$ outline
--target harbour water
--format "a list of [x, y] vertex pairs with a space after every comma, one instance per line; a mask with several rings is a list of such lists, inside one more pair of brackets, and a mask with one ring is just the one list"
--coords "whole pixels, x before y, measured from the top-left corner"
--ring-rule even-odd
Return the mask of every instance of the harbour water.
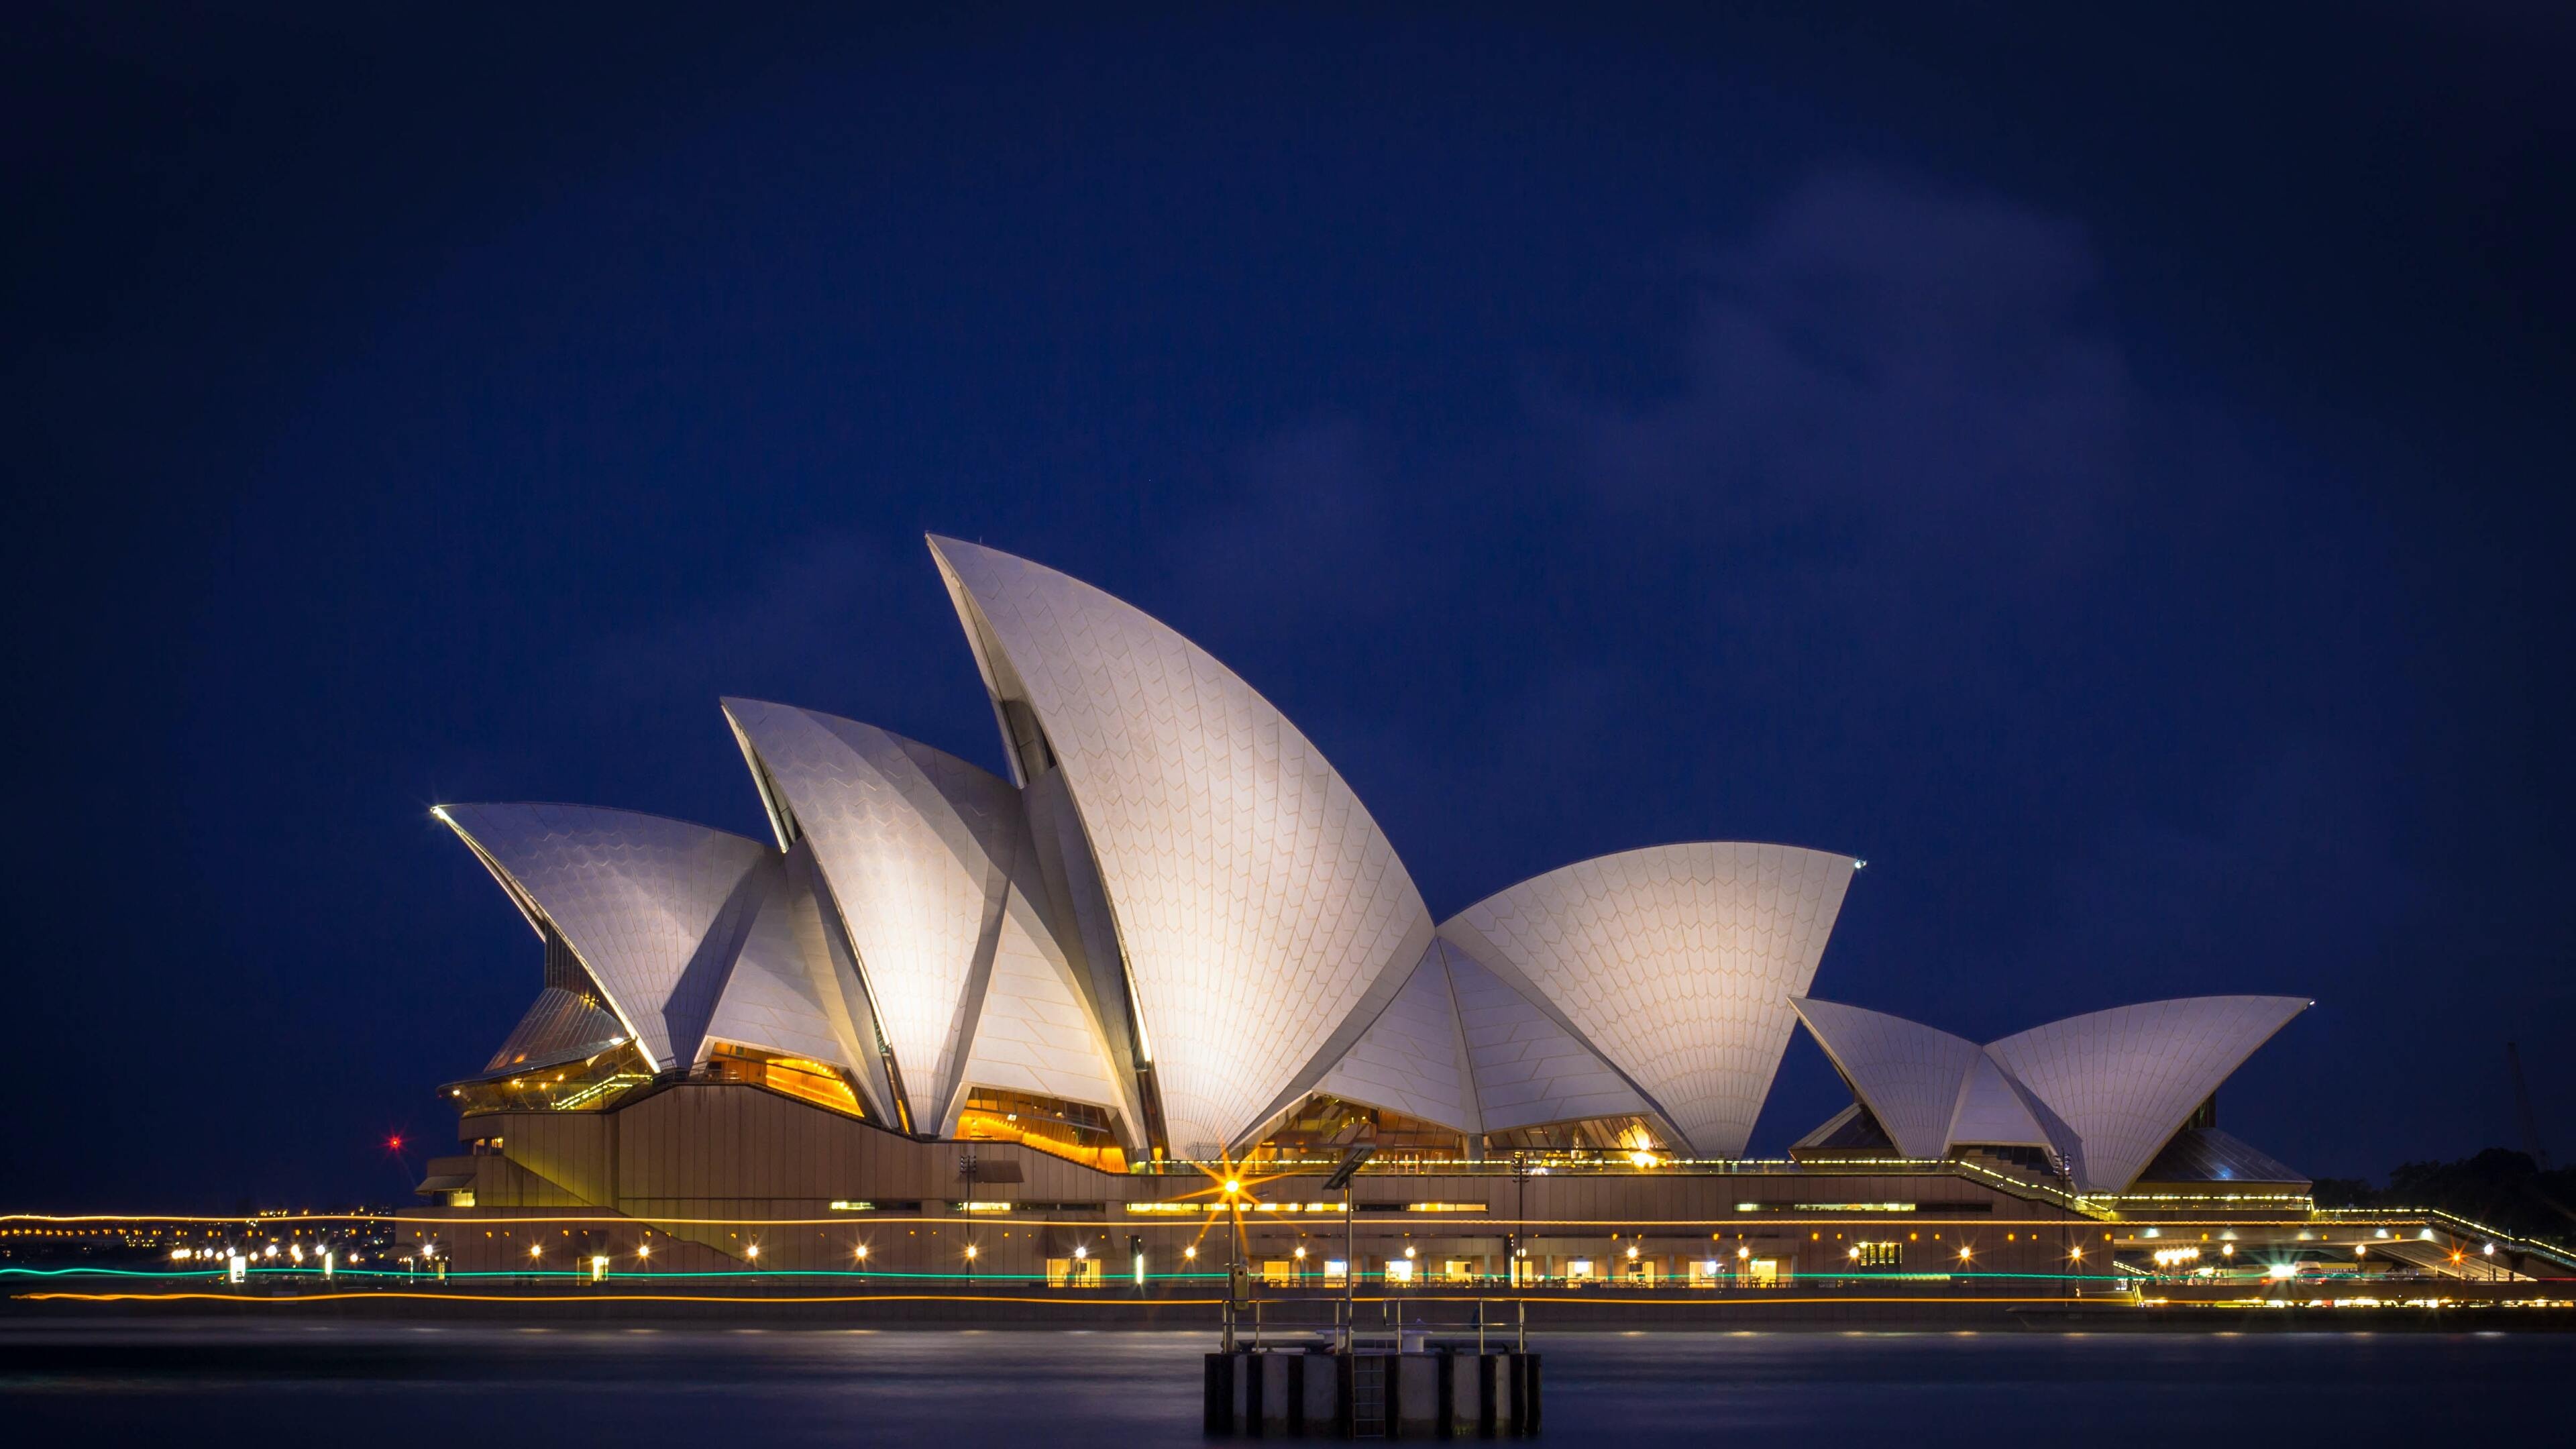
[[[837, 1444], [1141, 1446], [1199, 1443], [1202, 1333], [1058, 1332], [31, 1322], [0, 1325], [0, 1418], [16, 1443], [353, 1444], [403, 1446]], [[2576, 1337], [2549, 1333], [2044, 1334], [1994, 1333], [1570, 1333], [1547, 1335], [1547, 1442], [1664, 1446], [1996, 1445], [2024, 1439], [2166, 1449], [2270, 1449], [2309, 1444], [2441, 1443], [2466, 1431], [2559, 1442]]]

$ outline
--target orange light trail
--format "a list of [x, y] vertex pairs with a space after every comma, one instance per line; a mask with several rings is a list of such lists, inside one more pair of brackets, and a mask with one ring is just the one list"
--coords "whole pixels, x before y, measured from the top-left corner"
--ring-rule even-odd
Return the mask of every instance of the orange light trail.
[[292, 1306], [297, 1304], [341, 1301], [412, 1300], [435, 1302], [525, 1303], [584, 1303], [607, 1302], [788, 1304], [895, 1302], [926, 1302], [1052, 1304], [1108, 1303], [1118, 1306], [1219, 1306], [1222, 1299], [1098, 1299], [936, 1294], [812, 1296], [644, 1294], [516, 1295], [384, 1291], [300, 1295], [289, 1298], [264, 1298], [205, 1292], [143, 1293], [94, 1293], [49, 1292], [15, 1295], [18, 1300], [93, 1303], [207, 1301]]

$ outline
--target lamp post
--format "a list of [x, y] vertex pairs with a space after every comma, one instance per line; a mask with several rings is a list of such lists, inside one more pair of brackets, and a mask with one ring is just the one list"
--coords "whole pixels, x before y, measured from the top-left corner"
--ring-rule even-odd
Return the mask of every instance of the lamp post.
[[1516, 1184], [1517, 1212], [1513, 1232], [1507, 1236], [1506, 1269], [1508, 1283], [1517, 1288], [1521, 1275], [1521, 1238], [1526, 1233], [1526, 1191], [1530, 1173], [1530, 1165], [1524, 1152], [1516, 1150], [1513, 1155], [1512, 1172]]
[[1323, 1185], [1327, 1193], [1337, 1187], [1344, 1193], [1346, 1235], [1345, 1280], [1342, 1345], [1343, 1351], [1350, 1352], [1355, 1321], [1355, 1284], [1358, 1273], [1352, 1194], [1352, 1181], [1360, 1167], [1376, 1151], [1374, 1142], [1360, 1142], [1350, 1148]]
[[1241, 1259], [1240, 1180], [1229, 1178], [1222, 1182], [1222, 1192], [1228, 1217], [1227, 1294], [1223, 1323], [1223, 1349], [1231, 1354], [1235, 1345], [1235, 1322], [1238, 1300], [1244, 1295]]

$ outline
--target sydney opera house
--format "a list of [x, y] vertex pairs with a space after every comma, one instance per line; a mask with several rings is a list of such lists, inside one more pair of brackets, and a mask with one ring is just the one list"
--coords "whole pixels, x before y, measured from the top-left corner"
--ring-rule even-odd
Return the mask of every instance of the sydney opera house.
[[[1762, 1285], [1858, 1265], [2042, 1271], [2142, 1254], [2156, 1243], [2309, 1241], [2308, 1182], [2216, 1124], [2220, 1084], [2308, 1002], [2236, 995], [2116, 1007], [1981, 1043], [1811, 993], [1858, 860], [1803, 846], [1708, 841], [1658, 845], [1562, 866], [1436, 921], [1377, 821], [1311, 742], [1257, 691], [1179, 633], [1098, 589], [1007, 553], [938, 537], [930, 548], [992, 703], [1009, 777], [876, 727], [781, 703], [723, 701], [771, 839], [588, 805], [448, 804], [437, 811], [538, 939], [536, 999], [477, 1075], [445, 1086], [465, 1150], [432, 1163], [405, 1231], [452, 1260], [1003, 1275], [1070, 1286], [1197, 1263], [1236, 1217], [1252, 1270], [1270, 1279], [1338, 1281], [1348, 1257], [1340, 1197], [1322, 1179], [1355, 1143], [1376, 1149], [1350, 1190], [1359, 1270], [1375, 1279]], [[1777, 1161], [1746, 1160], [1747, 1142], [1793, 1031], [1812, 1032], [1854, 1099]]]

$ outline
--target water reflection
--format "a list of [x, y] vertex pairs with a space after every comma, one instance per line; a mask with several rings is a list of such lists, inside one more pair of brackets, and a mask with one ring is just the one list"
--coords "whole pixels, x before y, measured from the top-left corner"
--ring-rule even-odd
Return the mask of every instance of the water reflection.
[[[1136, 1446], [1198, 1442], [1200, 1333], [290, 1325], [18, 1325], [0, 1329], [0, 1415], [23, 1444], [86, 1436], [209, 1444], [341, 1441], [391, 1446], [611, 1443], [630, 1449], [666, 1444], [842, 1442]], [[1627, 1449], [1683, 1444], [1822, 1445], [1860, 1436], [1905, 1444], [1995, 1444], [1999, 1435], [2170, 1447], [2180, 1436], [2202, 1449], [2539, 1428], [2576, 1343], [2552, 1334], [2144, 1334], [1651, 1332], [1547, 1337], [1549, 1440], [1571, 1444], [1614, 1437]]]

